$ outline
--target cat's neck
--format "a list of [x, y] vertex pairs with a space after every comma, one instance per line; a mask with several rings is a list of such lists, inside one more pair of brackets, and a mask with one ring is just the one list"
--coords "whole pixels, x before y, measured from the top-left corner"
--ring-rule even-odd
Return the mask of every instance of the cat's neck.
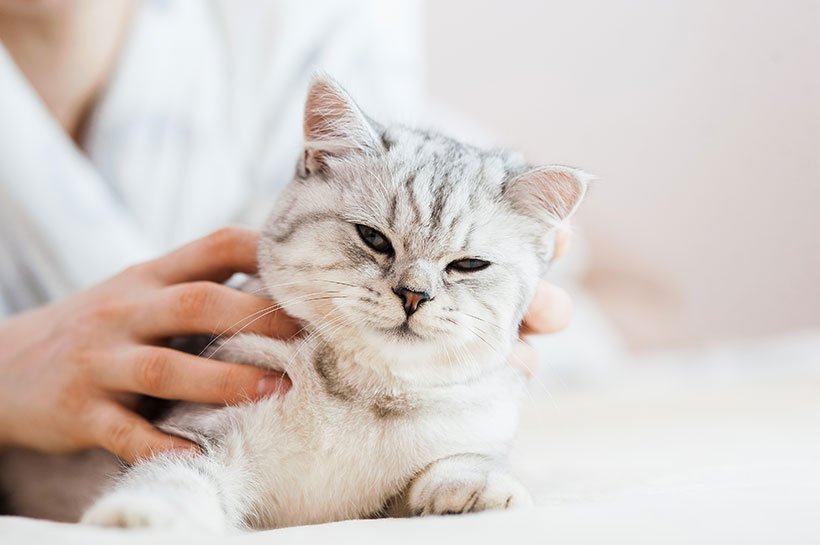
[[330, 339], [318, 337], [316, 341], [316, 353], [320, 359], [324, 357], [324, 365], [332, 364], [336, 377], [359, 389], [369, 391], [415, 391], [431, 388], [462, 385], [474, 381], [504, 365], [505, 356], [508, 346], [493, 351], [478, 343], [444, 349], [439, 346], [410, 346], [402, 348], [385, 343], [368, 343], [359, 338], [340, 338]]

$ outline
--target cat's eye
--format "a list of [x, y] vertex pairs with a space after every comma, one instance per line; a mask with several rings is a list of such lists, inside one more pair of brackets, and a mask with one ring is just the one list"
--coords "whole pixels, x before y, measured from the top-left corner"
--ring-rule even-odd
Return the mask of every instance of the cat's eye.
[[483, 260], [472, 258], [468, 258], [466, 259], [457, 260], [447, 264], [447, 270], [449, 271], [453, 270], [463, 272], [476, 272], [485, 269], [490, 266], [490, 262]]
[[390, 242], [384, 234], [368, 226], [357, 224], [356, 228], [360, 237], [365, 244], [375, 251], [384, 254], [393, 254], [393, 248]]

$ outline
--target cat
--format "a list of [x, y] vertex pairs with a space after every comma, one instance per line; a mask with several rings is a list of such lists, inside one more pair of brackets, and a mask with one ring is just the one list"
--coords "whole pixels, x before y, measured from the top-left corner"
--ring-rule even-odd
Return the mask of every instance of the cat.
[[438, 134], [400, 126], [383, 126], [367, 117], [340, 84], [321, 74], [310, 85], [304, 113], [305, 147], [293, 180], [282, 192], [262, 232], [259, 248], [259, 282], [274, 302], [304, 324], [305, 335], [286, 342], [245, 333], [213, 344], [208, 355], [288, 373], [293, 386], [286, 394], [243, 405], [223, 407], [179, 404], [158, 424], [161, 429], [201, 444], [201, 454], [165, 453], [137, 463], [121, 473], [82, 515], [81, 522], [100, 526], [174, 528], [217, 532], [272, 528], [392, 514], [431, 515], [526, 507], [532, 503], [528, 491], [505, 470], [524, 381], [523, 374], [506, 360], [538, 280], [553, 255], [557, 228], [573, 214], [587, 192], [588, 176], [577, 170], [560, 166], [530, 167], [516, 153], [479, 149]]

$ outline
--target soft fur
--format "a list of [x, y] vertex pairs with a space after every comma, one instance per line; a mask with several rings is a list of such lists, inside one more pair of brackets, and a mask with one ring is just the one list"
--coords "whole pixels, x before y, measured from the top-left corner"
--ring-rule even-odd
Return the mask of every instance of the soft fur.
[[[311, 85], [305, 112], [305, 153], [263, 231], [259, 259], [262, 287], [279, 306], [304, 323], [305, 336], [288, 342], [244, 334], [214, 344], [211, 355], [288, 373], [294, 386], [286, 395], [240, 406], [216, 407], [180, 404], [159, 424], [162, 429], [194, 440], [204, 447], [202, 455], [161, 455], [126, 469], [81, 517], [83, 522], [105, 526], [186, 528], [208, 530], [280, 527], [394, 513], [443, 514], [525, 506], [531, 501], [525, 489], [504, 472], [505, 459], [515, 430], [522, 377], [505, 360], [537, 281], [553, 252], [555, 227], [571, 215], [585, 194], [586, 180], [578, 171], [563, 167], [532, 168], [508, 152], [479, 150], [442, 136], [398, 126], [383, 127], [365, 117], [344, 90], [322, 76]], [[57, 472], [70, 472], [68, 463], [29, 453], [3, 464], [4, 482], [12, 469], [18, 477], [11, 503], [21, 512], [67, 518], [84, 504], [65, 502], [63, 510], [51, 505], [43, 490], [35, 499], [20, 476], [62, 463]], [[376, 253], [359, 235], [356, 224], [383, 232], [392, 245], [392, 253]], [[396, 291], [403, 287], [428, 298], [408, 316]], [[447, 265], [469, 257], [492, 263], [484, 269], [465, 273]]]

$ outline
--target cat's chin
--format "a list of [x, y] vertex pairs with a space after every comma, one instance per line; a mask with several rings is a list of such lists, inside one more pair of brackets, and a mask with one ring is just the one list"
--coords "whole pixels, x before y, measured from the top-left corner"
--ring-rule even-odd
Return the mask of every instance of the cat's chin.
[[403, 324], [391, 327], [374, 327], [366, 332], [360, 332], [363, 345], [369, 349], [379, 354], [381, 359], [390, 360], [396, 359], [398, 354], [402, 355], [398, 359], [406, 356], [423, 354], [425, 358], [431, 358], [440, 350], [440, 346], [435, 337]]
[[400, 343], [416, 343], [428, 340], [428, 337], [423, 333], [418, 331], [418, 329], [413, 327], [409, 322], [406, 321], [397, 326], [385, 328], [379, 328], [379, 331], [390, 339]]

